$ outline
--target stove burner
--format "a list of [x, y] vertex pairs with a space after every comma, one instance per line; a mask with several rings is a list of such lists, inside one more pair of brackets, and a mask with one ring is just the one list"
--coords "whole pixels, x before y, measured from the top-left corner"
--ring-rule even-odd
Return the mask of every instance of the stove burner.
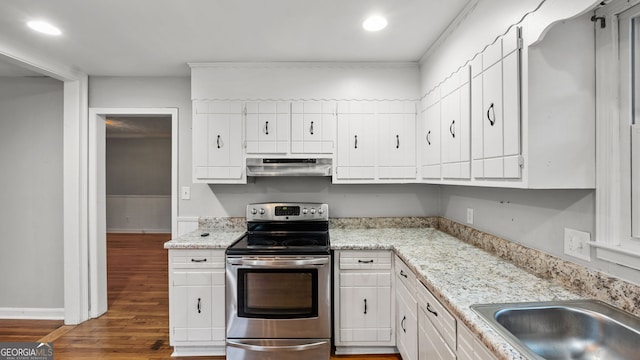
[[291, 238], [293, 239], [284, 240], [281, 245], [288, 246], [315, 246], [322, 245], [316, 239], [306, 238]]
[[247, 245], [250, 246], [265, 247], [270, 246], [274, 246], [278, 245], [278, 243], [275, 239], [257, 236], [249, 236], [247, 239]]

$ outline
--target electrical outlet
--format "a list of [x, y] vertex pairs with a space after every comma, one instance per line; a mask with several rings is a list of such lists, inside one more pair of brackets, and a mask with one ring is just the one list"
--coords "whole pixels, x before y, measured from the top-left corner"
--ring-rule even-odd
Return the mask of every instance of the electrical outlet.
[[591, 261], [590, 250], [590, 246], [588, 243], [590, 240], [590, 233], [567, 228], [565, 228], [564, 239], [564, 253], [571, 256], [587, 261]]
[[190, 200], [190, 187], [188, 186], [183, 186], [181, 189], [181, 199], [184, 200]]
[[467, 208], [467, 221], [465, 221], [469, 224], [473, 224], [474, 222], [474, 210], [471, 208]]

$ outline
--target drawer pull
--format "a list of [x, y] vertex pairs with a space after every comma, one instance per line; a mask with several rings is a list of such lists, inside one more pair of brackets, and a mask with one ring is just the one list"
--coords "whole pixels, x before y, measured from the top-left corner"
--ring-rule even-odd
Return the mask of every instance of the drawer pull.
[[404, 278], [408, 278], [407, 274], [403, 272], [405, 271], [401, 270], [400, 271], [400, 276], [403, 276]]
[[401, 322], [401, 327], [403, 330], [405, 334], [406, 332], [406, 328], [404, 327], [404, 323], [406, 320], [406, 316], [403, 316], [403, 318]]
[[364, 314], [367, 314], [367, 299], [364, 299]]
[[195, 259], [193, 258], [192, 257], [191, 262], [200, 263], [205, 262], [208, 260], [205, 258], [199, 259]]
[[435, 316], [437, 317], [438, 315], [439, 314], [435, 311], [431, 310], [430, 305], [430, 303], [427, 303], [427, 305], [426, 310], [431, 313]]
[[201, 313], [201, 298], [198, 298], [197, 307], [198, 314], [199, 313]]
[[358, 263], [367, 264], [373, 263], [375, 261], [372, 259], [368, 260], [358, 260]]

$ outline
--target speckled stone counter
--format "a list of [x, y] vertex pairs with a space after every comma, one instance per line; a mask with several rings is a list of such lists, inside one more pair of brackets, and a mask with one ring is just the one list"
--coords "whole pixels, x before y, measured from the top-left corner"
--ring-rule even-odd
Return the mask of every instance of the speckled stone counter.
[[470, 305], [481, 303], [491, 303], [562, 300], [577, 299], [581, 296], [553, 282], [539, 278], [508, 262], [433, 228], [411, 228], [409, 229], [331, 229], [331, 245], [334, 250], [358, 249], [367, 250], [392, 250], [412, 268], [422, 283], [459, 319], [487, 345], [500, 359], [526, 359], [470, 309]]
[[[181, 236], [164, 243], [164, 249], [225, 249], [231, 245], [237, 239], [244, 234], [244, 231], [219, 229], [203, 230], [197, 230]], [[209, 233], [209, 236], [202, 236], [203, 233]]]

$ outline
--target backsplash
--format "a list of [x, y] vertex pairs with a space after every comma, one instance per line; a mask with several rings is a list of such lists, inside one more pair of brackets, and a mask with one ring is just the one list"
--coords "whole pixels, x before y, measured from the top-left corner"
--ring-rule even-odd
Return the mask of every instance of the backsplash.
[[[435, 228], [508, 261], [542, 278], [551, 280], [575, 291], [586, 297], [599, 299], [640, 317], [640, 286], [585, 267], [487, 233], [442, 217], [385, 217], [357, 218], [330, 218], [330, 229], [369, 229], [392, 228]], [[200, 230], [213, 230], [217, 229], [243, 231], [246, 227], [246, 219], [242, 217], [201, 217], [198, 222]]]

